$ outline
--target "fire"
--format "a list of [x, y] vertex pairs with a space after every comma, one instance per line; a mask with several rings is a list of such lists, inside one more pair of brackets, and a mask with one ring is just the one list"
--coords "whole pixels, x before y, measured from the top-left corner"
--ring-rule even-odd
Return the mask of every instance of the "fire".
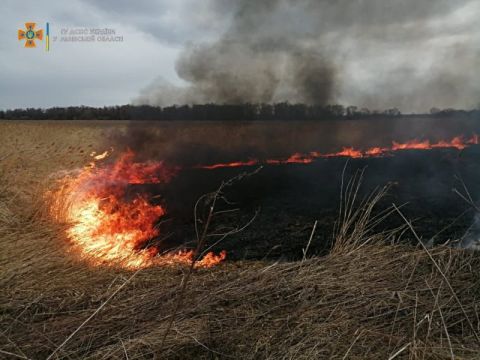
[[[212, 252], [207, 253], [205, 256], [196, 262], [196, 266], [204, 268], [210, 268], [225, 260], [227, 253], [223, 249], [218, 256]], [[191, 251], [181, 251], [162, 258], [163, 261], [170, 261], [173, 263], [191, 263], [194, 256], [194, 252], [190, 250]]]
[[269, 159], [265, 160], [255, 159], [250, 159], [247, 161], [239, 161], [227, 163], [221, 163], [210, 165], [198, 166], [204, 169], [212, 169], [227, 168], [258, 165], [265, 164], [271, 165], [294, 164], [309, 164], [318, 159], [326, 158], [341, 157], [357, 158], [380, 157], [390, 155], [398, 151], [411, 150], [429, 150], [443, 148], [450, 148], [459, 150], [463, 150], [469, 146], [479, 144], [479, 136], [475, 134], [470, 139], [465, 139], [461, 136], [454, 137], [450, 140], [443, 140], [433, 143], [429, 140], [413, 140], [402, 143], [393, 141], [391, 146], [387, 147], [372, 147], [365, 150], [357, 149], [350, 147], [344, 147], [341, 151], [330, 153], [312, 152], [304, 154], [300, 153], [296, 153], [284, 159]]
[[[52, 203], [53, 214], [60, 215], [70, 224], [67, 235], [82, 258], [96, 265], [102, 264], [119, 266], [130, 269], [135, 269], [158, 265], [191, 264], [194, 255], [193, 251], [181, 251], [177, 253], [160, 254], [158, 247], [148, 247], [148, 242], [161, 234], [156, 224], [166, 213], [165, 206], [150, 204], [147, 194], [139, 193], [131, 194], [128, 189], [134, 184], [155, 184], [168, 182], [176, 172], [168, 168], [161, 162], [148, 162], [142, 163], [134, 162], [135, 153], [128, 151], [120, 156], [115, 163], [98, 167], [95, 162], [74, 174], [64, 177], [60, 180], [62, 185], [61, 189], [55, 193]], [[197, 267], [212, 267], [225, 259], [227, 253], [223, 252], [218, 255], [209, 253], [195, 263]], [[96, 161], [107, 157], [108, 153], [98, 155], [92, 154]]]
[[346, 147], [348, 148], [345, 148], [341, 151], [337, 153], [332, 154], [328, 154], [323, 157], [336, 157], [340, 156], [354, 158], [359, 158], [364, 157], [364, 153], [362, 151], [355, 149], [351, 147]]
[[[52, 212], [70, 224], [67, 233], [81, 257], [94, 264], [102, 264], [120, 266], [131, 269], [160, 265], [191, 264], [195, 255], [193, 251], [161, 254], [158, 248], [148, 244], [161, 235], [157, 223], [166, 213], [166, 206], [151, 203], [147, 193], [132, 193], [131, 189], [133, 185], [167, 183], [181, 169], [168, 167], [162, 162], [134, 162], [135, 155], [131, 150], [120, 155], [117, 161], [99, 166], [99, 162], [108, 158], [114, 149], [98, 154], [94, 151], [91, 155], [94, 160], [83, 169], [73, 173], [68, 173], [60, 179], [61, 188], [51, 196]], [[339, 151], [331, 153], [312, 152], [304, 154], [295, 153], [285, 159], [272, 159], [264, 160], [256, 159], [196, 166], [198, 168], [212, 170], [222, 168], [251, 166], [263, 164], [275, 165], [288, 164], [309, 164], [318, 159], [337, 157], [364, 158], [387, 156], [399, 151], [412, 150], [428, 150], [442, 148], [450, 148], [462, 150], [471, 145], [479, 144], [478, 134], [468, 139], [458, 136], [452, 139], [433, 142], [426, 140], [414, 140], [402, 143], [394, 142], [388, 147], [372, 147], [365, 150], [346, 147]], [[224, 251], [219, 254], [209, 253], [196, 261], [196, 266], [207, 268], [217, 265], [227, 257]]]
[[107, 150], [100, 154], [98, 154], [94, 151], [89, 155], [94, 158], [96, 160], [102, 160], [108, 157], [111, 153], [112, 152]]
[[212, 170], [225, 167], [235, 167], [252, 166], [256, 165], [260, 162], [257, 160], [248, 160], [246, 161], [242, 161], [227, 163], [222, 163], [204, 166], [202, 166], [202, 168], [210, 170]]

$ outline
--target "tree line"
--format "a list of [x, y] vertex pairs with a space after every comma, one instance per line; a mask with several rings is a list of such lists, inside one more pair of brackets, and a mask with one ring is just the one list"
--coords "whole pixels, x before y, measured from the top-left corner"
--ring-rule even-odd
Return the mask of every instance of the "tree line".
[[[403, 114], [396, 108], [379, 111], [353, 106], [331, 105], [322, 106], [284, 103], [276, 104], [254, 104], [224, 105], [212, 104], [159, 107], [146, 105], [130, 105], [99, 107], [78, 106], [62, 107], [54, 107], [45, 109], [37, 108], [32, 108], [5, 110], [0, 110], [0, 119], [17, 120], [138, 120], [171, 121], [253, 121], [286, 120], [291, 121], [345, 119], [353, 119], [375, 117], [399, 117]], [[467, 111], [450, 109], [441, 110], [433, 108], [429, 116], [474, 115], [480, 115], [480, 110]]]

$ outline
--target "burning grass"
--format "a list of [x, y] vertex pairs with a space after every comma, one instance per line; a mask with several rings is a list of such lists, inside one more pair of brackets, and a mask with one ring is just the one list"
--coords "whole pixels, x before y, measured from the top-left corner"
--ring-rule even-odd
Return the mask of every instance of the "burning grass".
[[[156, 246], [145, 247], [151, 240], [160, 236], [161, 230], [158, 221], [166, 214], [164, 205], [155, 205], [150, 202], [149, 195], [139, 192], [128, 192], [131, 185], [156, 184], [169, 182], [175, 170], [169, 168], [161, 162], [134, 162], [135, 154], [130, 150], [111, 163], [99, 167], [93, 160], [86, 168], [68, 172], [61, 172], [52, 189], [45, 192], [44, 199], [48, 209], [47, 215], [64, 222], [68, 225], [67, 235], [73, 244], [78, 255], [93, 265], [113, 265], [133, 270], [153, 266], [162, 266], [174, 264], [189, 265], [195, 257], [192, 250], [181, 250], [174, 253], [164, 253]], [[225, 251], [218, 255], [208, 252], [195, 264], [200, 267], [212, 267], [224, 260], [226, 256]], [[100, 160], [106, 158], [106, 153], [99, 156], [92, 154], [94, 160]]]
[[349, 183], [342, 198], [341, 225], [336, 229], [337, 243], [328, 256], [308, 258], [298, 262], [228, 262], [211, 269], [196, 269], [184, 292], [182, 304], [162, 345], [162, 339], [178, 303], [178, 293], [187, 270], [184, 266], [144, 268], [134, 272], [116, 267], [96, 267], [69, 256], [64, 225], [52, 223], [39, 215], [40, 204], [33, 200], [41, 187], [20, 176], [25, 173], [46, 174], [55, 167], [62, 168], [66, 160], [59, 156], [46, 170], [37, 168], [48, 155], [36, 152], [29, 157], [19, 155], [0, 163], [0, 357], [10, 359], [152, 359], [218, 358], [273, 359], [301, 358], [367, 359], [477, 359], [480, 352], [480, 320], [478, 314], [480, 290], [480, 257], [474, 252], [442, 247], [430, 249], [400, 245], [396, 240], [407, 228], [376, 234], [374, 225], [390, 212], [377, 212], [374, 205], [383, 193], [383, 189], [359, 205], [353, 207], [356, 181]]

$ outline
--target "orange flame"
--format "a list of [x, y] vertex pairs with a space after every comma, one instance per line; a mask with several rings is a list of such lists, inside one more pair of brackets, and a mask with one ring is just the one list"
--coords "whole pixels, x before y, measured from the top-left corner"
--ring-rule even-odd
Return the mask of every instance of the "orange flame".
[[[134, 162], [135, 155], [131, 150], [121, 154], [116, 162], [101, 167], [95, 162], [108, 159], [113, 149], [100, 154], [92, 153], [93, 162], [81, 170], [63, 177], [61, 181], [62, 187], [51, 199], [53, 213], [66, 219], [70, 226], [67, 231], [68, 236], [79, 250], [80, 255], [95, 264], [117, 265], [132, 269], [158, 265], [192, 264], [194, 251], [182, 251], [175, 253], [160, 254], [156, 247], [147, 247], [148, 241], [159, 236], [160, 232], [155, 224], [167, 212], [163, 206], [151, 204], [145, 194], [127, 195], [129, 185], [168, 182], [179, 169], [172, 169], [165, 166], [163, 162]], [[284, 159], [270, 159], [262, 161], [258, 159], [198, 166], [198, 168], [213, 170], [213, 169], [252, 166], [262, 164], [276, 165], [287, 164], [309, 164], [317, 159], [337, 157], [363, 158], [384, 156], [406, 150], [428, 150], [442, 148], [451, 148], [462, 150], [471, 145], [479, 144], [479, 136], [475, 135], [466, 141], [460, 135], [450, 140], [444, 140], [433, 143], [428, 140], [414, 140], [403, 143], [395, 142], [389, 147], [373, 147], [363, 150], [347, 147], [338, 152], [330, 153], [311, 152], [306, 154], [296, 153]], [[210, 268], [226, 259], [226, 251], [216, 255], [210, 252], [196, 262], [196, 267]]]
[[441, 148], [450, 148], [462, 150], [470, 146], [479, 144], [479, 137], [476, 133], [471, 138], [466, 140], [461, 136], [457, 136], [450, 140], [443, 140], [433, 143], [428, 140], [413, 140], [403, 143], [393, 141], [391, 147], [372, 147], [365, 150], [357, 149], [350, 147], [345, 147], [340, 151], [332, 153], [328, 153], [312, 152], [304, 154], [300, 153], [296, 153], [284, 159], [269, 159], [261, 161], [260, 159], [250, 159], [247, 161], [240, 161], [199, 166], [199, 168], [208, 169], [230, 168], [235, 167], [251, 166], [265, 164], [271, 165], [294, 164], [309, 164], [318, 159], [325, 158], [340, 157], [361, 158], [386, 156], [398, 151], [407, 150], [429, 150]]
[[[61, 178], [62, 188], [56, 193], [52, 203], [52, 212], [57, 215], [62, 214], [70, 225], [66, 233], [82, 257], [93, 264], [115, 265], [130, 269], [134, 269], [157, 265], [191, 264], [193, 258], [193, 251], [184, 251], [159, 255], [159, 250], [155, 247], [145, 248], [150, 240], [160, 235], [160, 229], [155, 225], [166, 212], [164, 206], [151, 204], [145, 194], [127, 194], [128, 187], [133, 184], [164, 183], [170, 180], [175, 171], [169, 169], [161, 162], [135, 163], [133, 151], [128, 151], [120, 156], [115, 163], [98, 168], [94, 163], [73, 175]], [[225, 260], [226, 252], [216, 255], [210, 252], [196, 262], [196, 267], [209, 268]], [[108, 155], [104, 153], [97, 160], [103, 159]]]

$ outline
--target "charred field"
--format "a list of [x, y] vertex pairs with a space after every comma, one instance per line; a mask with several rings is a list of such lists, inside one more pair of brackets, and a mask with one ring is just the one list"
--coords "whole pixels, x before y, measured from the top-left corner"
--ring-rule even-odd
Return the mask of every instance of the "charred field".
[[[443, 120], [442, 124], [401, 119], [398, 124], [365, 121], [356, 123], [227, 125], [209, 124], [136, 124], [117, 122], [0, 122], [0, 359], [119, 359], [250, 358], [284, 359], [297, 358], [368, 359], [477, 359], [480, 352], [479, 288], [480, 259], [476, 252], [456, 246], [474, 221], [475, 210], [452, 189], [467, 190], [473, 197], [480, 192], [480, 145], [472, 142], [465, 147], [439, 146], [426, 150], [416, 146], [380, 156], [318, 156], [311, 162], [297, 156], [297, 163], [275, 163], [294, 154], [334, 153], [347, 146], [356, 149], [386, 148], [394, 141], [405, 144], [417, 136], [438, 145], [461, 134], [466, 139], [480, 130], [474, 122]], [[144, 182], [129, 176], [120, 197], [128, 198], [137, 193], [148, 194], [148, 204], [157, 216], [154, 227], [142, 230], [149, 238], [131, 251], [151, 254], [156, 259], [167, 253], [194, 249], [196, 241], [194, 211], [198, 197], [216, 190], [223, 181], [247, 174], [221, 192], [228, 199], [213, 225], [222, 234], [241, 227], [217, 244], [215, 235], [207, 238], [204, 247], [215, 254], [226, 251], [226, 259], [211, 266], [195, 268], [184, 291], [181, 287], [189, 271], [186, 261], [128, 267], [106, 261], [93, 261], [72, 246], [71, 225], [52, 216], [48, 197], [59, 178], [91, 163], [93, 157], [114, 148], [108, 158], [98, 160], [96, 168], [109, 170], [123, 150], [132, 149], [138, 162], [148, 164]], [[251, 166], [221, 166], [212, 168], [212, 164], [230, 164], [255, 158]], [[157, 162], [162, 160], [169, 170], [158, 170]], [[129, 221], [137, 221], [130, 208]], [[368, 137], [374, 127], [377, 138]]]

